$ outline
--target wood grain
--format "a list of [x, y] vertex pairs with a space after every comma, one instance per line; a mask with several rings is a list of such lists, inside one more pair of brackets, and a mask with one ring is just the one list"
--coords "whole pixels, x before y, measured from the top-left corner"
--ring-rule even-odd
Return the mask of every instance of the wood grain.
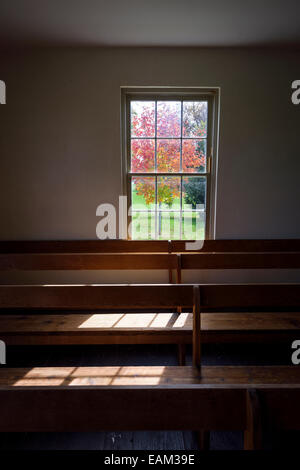
[[287, 252], [285, 253], [191, 253], [189, 254], [185, 253], [181, 255], [181, 270], [192, 269], [272, 269], [300, 269], [300, 252]]
[[265, 405], [270, 412], [274, 423], [286, 427], [299, 425], [299, 412], [297, 406], [300, 396], [300, 369], [292, 366], [230, 367], [202, 367], [200, 378], [198, 368], [190, 367], [123, 367], [50, 367], [11, 369], [0, 369], [0, 431], [12, 432], [65, 431], [81, 431], [155, 429], [244, 430], [249, 428], [246, 411], [247, 397], [250, 389], [257, 390], [263, 395]]
[[108, 308], [170, 308], [179, 306], [190, 307], [193, 305], [193, 285], [134, 285], [130, 284], [115, 285], [95, 284], [93, 285], [18, 285], [0, 286], [0, 308], [45, 309], [87, 309]]
[[202, 366], [201, 375], [196, 367], [185, 366], [116, 366], [94, 367], [54, 367], [0, 368], [0, 390], [7, 389], [19, 389], [31, 387], [50, 387], [55, 388], [86, 387], [90, 388], [97, 387], [107, 387], [111, 389], [125, 386], [130, 388], [137, 386], [146, 387], [150, 386], [156, 388], [173, 386], [178, 387], [193, 386], [201, 388], [220, 388], [229, 386], [246, 389], [254, 388], [263, 389], [282, 388], [300, 389], [300, 368], [293, 366]]
[[[189, 313], [183, 313], [179, 316], [175, 313], [141, 313], [137, 314], [107, 313], [75, 313], [45, 314], [41, 311], [34, 314], [22, 314], [0, 315], [0, 336], [8, 345], [91, 344], [177, 344], [181, 345], [180, 361], [184, 363], [184, 345], [192, 342], [193, 316]], [[201, 313], [201, 343], [222, 342], [232, 343], [243, 342], [268, 342], [293, 340], [300, 327], [300, 312], [236, 313]]]
[[70, 254], [62, 253], [49, 254], [31, 253], [29, 254], [0, 254], [0, 270], [8, 271], [15, 270], [136, 270], [177, 269], [177, 257], [173, 254], [141, 253], [137, 254], [125, 253], [121, 254], [75, 253]]
[[[0, 253], [137, 253], [146, 252], [166, 253], [171, 252], [175, 253], [186, 252], [186, 241], [146, 240], [148, 241], [136, 240], [36, 240], [21, 241], [0, 241]], [[296, 252], [300, 252], [300, 239], [243, 239], [229, 240], [204, 240], [203, 246], [200, 251], [205, 252]]]

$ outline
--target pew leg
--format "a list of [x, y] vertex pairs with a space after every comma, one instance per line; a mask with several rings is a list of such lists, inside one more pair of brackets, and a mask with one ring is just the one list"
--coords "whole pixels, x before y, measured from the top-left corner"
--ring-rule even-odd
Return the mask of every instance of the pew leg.
[[244, 450], [258, 450], [262, 449], [262, 421], [261, 404], [257, 390], [253, 389], [249, 389], [247, 392], [247, 396], [246, 400], [247, 404], [247, 427], [244, 433]]
[[210, 431], [206, 431], [200, 430], [202, 431], [197, 431], [197, 435], [198, 439], [199, 450], [207, 451], [210, 447]]
[[178, 346], [178, 360], [179, 366], [185, 366], [186, 364], [186, 345], [183, 343], [179, 343]]

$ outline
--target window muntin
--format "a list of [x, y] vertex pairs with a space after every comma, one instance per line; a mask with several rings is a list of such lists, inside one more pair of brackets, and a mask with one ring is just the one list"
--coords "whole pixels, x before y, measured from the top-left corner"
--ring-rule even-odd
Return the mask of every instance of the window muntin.
[[207, 150], [212, 148], [211, 124], [212, 104], [211, 96], [206, 95], [192, 96], [153, 96], [128, 94], [127, 99], [127, 146], [128, 170], [126, 175], [129, 201], [129, 206], [132, 206], [131, 219], [131, 239], [184, 239], [189, 240], [206, 238], [208, 231], [208, 221], [210, 181], [210, 155]]

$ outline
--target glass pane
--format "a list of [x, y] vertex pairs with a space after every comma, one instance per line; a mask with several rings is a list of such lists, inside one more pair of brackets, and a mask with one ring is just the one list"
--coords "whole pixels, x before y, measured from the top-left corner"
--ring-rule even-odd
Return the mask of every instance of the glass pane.
[[180, 172], [180, 140], [174, 139], [166, 139], [168, 140], [159, 139], [157, 142], [157, 172]]
[[205, 208], [206, 200], [206, 177], [182, 177], [182, 203], [183, 209], [188, 209], [192, 210], [193, 209], [202, 210]]
[[149, 212], [132, 212], [132, 219], [131, 226], [129, 231], [132, 239], [155, 239], [155, 212]]
[[155, 139], [131, 139], [131, 172], [141, 172], [143, 173], [152, 172], [155, 170]]
[[181, 137], [181, 102], [173, 101], [157, 101], [157, 137]]
[[158, 238], [161, 239], [171, 240], [172, 239], [180, 239], [180, 233], [181, 229], [180, 224], [180, 212], [172, 211], [159, 211], [157, 215], [157, 224]]
[[157, 178], [157, 191], [158, 209], [165, 209], [169, 210], [174, 209], [180, 209], [180, 177], [175, 177], [163, 176]]
[[187, 240], [204, 240], [205, 236], [205, 212], [188, 211], [184, 211], [182, 218], [182, 239]]
[[184, 172], [194, 173], [198, 173], [205, 172], [206, 168], [206, 140], [202, 139], [184, 139], [182, 146], [182, 168]]
[[155, 101], [131, 101], [130, 111], [131, 113], [131, 137], [155, 137]]
[[207, 125], [208, 107], [208, 103], [205, 101], [183, 101], [183, 137], [200, 137], [205, 138], [207, 134]]
[[147, 210], [153, 208], [155, 203], [155, 177], [133, 177], [131, 183], [132, 206], [132, 210]]

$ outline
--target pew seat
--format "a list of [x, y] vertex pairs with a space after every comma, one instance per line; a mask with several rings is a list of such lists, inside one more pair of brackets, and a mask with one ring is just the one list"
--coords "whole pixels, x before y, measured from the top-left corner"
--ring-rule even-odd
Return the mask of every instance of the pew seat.
[[[300, 415], [300, 368], [296, 366], [202, 366], [201, 357], [202, 329], [205, 323], [205, 315], [221, 315], [222, 308], [227, 319], [229, 312], [241, 307], [252, 312], [247, 314], [243, 323], [249, 327], [249, 317], [266, 309], [276, 314], [299, 309], [299, 284], [236, 284], [170, 285], [12, 285], [0, 286], [0, 306], [7, 319], [7, 310], [13, 319], [16, 310], [36, 312], [35, 318], [46, 318], [39, 313], [52, 309], [54, 316], [57, 310], [64, 311], [60, 317], [61, 323], [71, 310], [78, 309], [88, 322], [86, 311], [93, 312], [101, 305], [103, 311], [113, 309], [132, 309], [171, 310], [178, 306], [186, 310], [193, 309], [193, 367], [175, 367], [157, 366], [133, 367], [120, 365], [116, 367], [44, 367], [12, 368], [4, 367], [0, 369], [0, 432], [102, 431], [111, 430], [199, 430], [201, 444], [207, 444], [207, 432], [211, 430], [244, 430], [244, 449], [261, 448], [265, 417], [273, 429], [299, 429]], [[84, 331], [84, 324], [78, 325], [78, 317], [73, 327]], [[20, 319], [27, 324], [28, 317], [20, 314]], [[221, 318], [225, 326], [230, 322]]]
[[[104, 313], [91, 312], [87, 313], [71, 313], [47, 314], [38, 311], [34, 314], [13, 314], [0, 316], [0, 338], [5, 341], [7, 345], [51, 345], [84, 344], [88, 345], [101, 344], [187, 344], [192, 343], [193, 318], [191, 313]], [[241, 312], [233, 313], [223, 312], [221, 313], [201, 313], [201, 339], [203, 343], [218, 342], [245, 342], [260, 341], [265, 342], [294, 340], [300, 328], [300, 312], [253, 312], [249, 313]]]
[[171, 367], [159, 366], [133, 367], [120, 365], [115, 367], [58, 367], [6, 368], [0, 369], [0, 431], [13, 432], [25, 432], [128, 430], [175, 430], [179, 429], [218, 430], [249, 430], [251, 425], [247, 411], [250, 390], [262, 397], [264, 408], [272, 417], [272, 424], [276, 427], [291, 429], [299, 429], [300, 410], [298, 405], [300, 396], [300, 368], [291, 366], [225, 366], [217, 366], [201, 367], [201, 377], [197, 367]]
[[[126, 270], [156, 270], [168, 272], [169, 283], [182, 283], [182, 278], [189, 270], [266, 269], [300, 269], [300, 240], [294, 240], [205, 240], [202, 249], [194, 251], [187, 250], [186, 241], [137, 241], [129, 240], [7, 241], [0, 242], [0, 271], [8, 273], [28, 271], [43, 272], [45, 278], [47, 271], [94, 270], [101, 272], [107, 270], [123, 271], [126, 279]], [[191, 316], [184, 317], [171, 314], [168, 319], [148, 316], [142, 310], [138, 317], [124, 313], [121, 318], [109, 314], [107, 320], [89, 312], [86, 317], [82, 316], [73, 317], [71, 313], [65, 313], [63, 317], [47, 316], [43, 313], [41, 319], [31, 317], [15, 316], [10, 319], [4, 315], [0, 320], [0, 334], [8, 344], [22, 345], [31, 344], [177, 344], [179, 352], [179, 364], [185, 364], [185, 345], [192, 342], [192, 325]], [[216, 342], [277, 342], [294, 340], [300, 325], [297, 313], [288, 313], [264, 314], [251, 312], [251, 316], [246, 314], [213, 314], [209, 317], [202, 313], [202, 338], [203, 343]], [[181, 312], [181, 307], [178, 303], [176, 311]], [[25, 306], [20, 303], [16, 307], [21, 309]], [[73, 301], [73, 306], [76, 310], [79, 306]], [[146, 301], [143, 307], [148, 308]], [[48, 307], [53, 308], [49, 301]]]

